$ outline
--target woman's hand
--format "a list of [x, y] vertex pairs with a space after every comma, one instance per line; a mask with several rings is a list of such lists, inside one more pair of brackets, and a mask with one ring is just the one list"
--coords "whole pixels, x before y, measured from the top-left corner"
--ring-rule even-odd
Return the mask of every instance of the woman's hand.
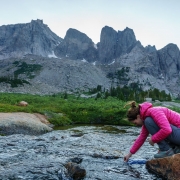
[[124, 158], [124, 161], [127, 162], [132, 155], [132, 153], [127, 154]]
[[148, 140], [150, 145], [154, 146], [154, 143], [150, 137]]

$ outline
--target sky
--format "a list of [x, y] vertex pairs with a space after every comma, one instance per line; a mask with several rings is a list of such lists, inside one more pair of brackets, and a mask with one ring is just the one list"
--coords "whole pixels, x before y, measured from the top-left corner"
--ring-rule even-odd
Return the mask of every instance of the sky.
[[51, 30], [60, 37], [64, 38], [68, 29], [73, 28], [87, 35], [95, 43], [99, 42], [101, 31], [104, 26], [112, 27], [116, 31], [122, 31], [127, 27], [133, 30], [137, 40], [139, 40], [144, 47], [148, 45], [155, 45], [158, 50], [170, 43], [174, 43], [180, 48], [180, 0], [0, 0], [0, 26], [4, 25], [24, 23], [29, 23], [33, 20], [39, 19], [43, 20], [43, 23], [48, 25]]

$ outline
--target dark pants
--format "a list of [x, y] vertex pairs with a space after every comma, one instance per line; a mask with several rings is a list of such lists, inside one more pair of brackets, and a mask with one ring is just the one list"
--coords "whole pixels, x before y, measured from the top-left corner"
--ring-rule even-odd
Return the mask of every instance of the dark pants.
[[[173, 146], [177, 145], [180, 146], [180, 128], [179, 128], [175, 126], [170, 124], [170, 125], [172, 129], [172, 133], [165, 139], [158, 143], [157, 143], [159, 147], [160, 151], [166, 151]], [[144, 124], [147, 129], [151, 135], [153, 135], [159, 131], [161, 129], [158, 126], [151, 117], [147, 117], [144, 122]]]

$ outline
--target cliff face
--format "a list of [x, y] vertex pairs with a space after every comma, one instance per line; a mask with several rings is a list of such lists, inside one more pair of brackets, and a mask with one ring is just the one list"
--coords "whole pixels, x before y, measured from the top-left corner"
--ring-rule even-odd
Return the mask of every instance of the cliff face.
[[[63, 40], [55, 34], [44, 24], [42, 20], [32, 20], [31, 23], [10, 25], [0, 27], [0, 78], [4, 77], [17, 78], [27, 81], [31, 84], [35, 85], [40, 89], [32, 88], [25, 82], [24, 87], [29, 89], [33, 92], [40, 92], [45, 88], [47, 89], [46, 93], [77, 89], [86, 89], [96, 87], [97, 85], [101, 85], [106, 88], [113, 86], [123, 86], [135, 82], [141, 84], [144, 89], [156, 88], [160, 90], [164, 90], [175, 95], [179, 95], [180, 75], [180, 51], [176, 44], [170, 44], [157, 51], [155, 46], [151, 46], [143, 47], [140, 42], [136, 38], [132, 29], [127, 28], [122, 31], [116, 31], [111, 27], [106, 26], [101, 29], [100, 42], [96, 44], [85, 34], [75, 29], [69, 28]], [[26, 75], [31, 67], [31, 65], [28, 70], [28, 65], [32, 60], [36, 62], [33, 67], [39, 68], [38, 73], [36, 73], [30, 77]], [[114, 74], [125, 69], [128, 71], [118, 80], [117, 77], [109, 79], [107, 78], [109, 74]], [[17, 61], [21, 61], [25, 57], [26, 67], [22, 74], [16, 75], [22, 68], [22, 63], [17, 65]], [[6, 87], [3, 89], [8, 89], [9, 85], [2, 80], [1, 87]], [[17, 86], [16, 88], [8, 91], [22, 91]], [[37, 65], [43, 63], [42, 68]], [[37, 84], [35, 80], [42, 83]]]
[[113, 80], [113, 86], [121, 86], [128, 85], [131, 83], [138, 83], [143, 89], [147, 90], [151, 88], [156, 88], [160, 90], [160, 91], [164, 90], [168, 93], [171, 93], [176, 96], [179, 94], [180, 75], [179, 72], [179, 50], [176, 45], [170, 44], [165, 47], [161, 49], [156, 51], [152, 51], [149, 53], [147, 53], [147, 49], [143, 47], [140, 43], [136, 43], [135, 47], [128, 53], [120, 56], [114, 60], [114, 62], [108, 65], [100, 66], [107, 74], [116, 74], [118, 71], [122, 73], [126, 69], [127, 71], [122, 74], [120, 78], [115, 77]]
[[162, 50], [157, 51], [158, 57], [160, 63], [160, 67], [162, 70], [163, 75], [165, 76], [167, 80], [172, 80], [170, 79], [175, 78], [179, 75], [180, 69], [180, 52], [178, 46], [174, 44], [168, 44], [168, 45], [161, 49]]
[[103, 28], [102, 28], [99, 46], [99, 51], [98, 49], [99, 55], [99, 59], [101, 63], [105, 63], [106, 64], [111, 62], [116, 58], [120, 57], [120, 56], [130, 52], [136, 44], [137, 43], [133, 30], [127, 28], [123, 31], [120, 31], [116, 32], [113, 28], [106, 26]]
[[43, 20], [33, 20], [30, 22], [32, 23], [1, 26], [0, 29], [0, 59], [3, 59], [11, 57], [20, 57], [26, 54], [30, 54], [39, 55], [47, 57], [49, 55], [53, 54], [53, 51], [56, 46], [63, 40], [55, 34], [49, 29], [47, 25], [43, 24]]
[[83, 59], [89, 62], [97, 61], [98, 59], [97, 54], [98, 56], [97, 49], [94, 44], [93, 41], [85, 34], [80, 32], [80, 31], [73, 29], [70, 28], [67, 32], [65, 37], [63, 41], [56, 47], [55, 52], [56, 56], [60, 57], [60, 58], [64, 57], [68, 57], [74, 60], [83, 60]]
[[99, 47], [99, 59], [101, 63], [105, 63], [106, 64], [110, 62], [115, 58], [116, 52], [117, 36], [117, 32], [112, 28], [107, 26], [103, 28], [101, 32]]

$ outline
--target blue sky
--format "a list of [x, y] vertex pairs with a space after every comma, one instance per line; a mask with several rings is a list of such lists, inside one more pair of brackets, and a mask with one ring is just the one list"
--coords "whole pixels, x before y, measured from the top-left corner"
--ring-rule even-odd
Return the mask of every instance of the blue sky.
[[64, 38], [66, 31], [70, 28], [76, 29], [84, 33], [96, 43], [100, 41], [100, 37], [101, 29], [106, 25], [111, 27], [117, 31], [122, 31], [127, 27], [133, 29], [137, 40], [141, 42], [143, 46], [151, 45], [155, 45], [158, 50], [170, 43], [174, 43], [180, 48], [180, 7], [180, 0], [0, 0], [1, 11], [0, 12], [0, 26], [4, 25], [22, 23], [29, 23], [31, 20], [42, 19], [45, 25], [46, 23], [52, 31], [62, 38]]

